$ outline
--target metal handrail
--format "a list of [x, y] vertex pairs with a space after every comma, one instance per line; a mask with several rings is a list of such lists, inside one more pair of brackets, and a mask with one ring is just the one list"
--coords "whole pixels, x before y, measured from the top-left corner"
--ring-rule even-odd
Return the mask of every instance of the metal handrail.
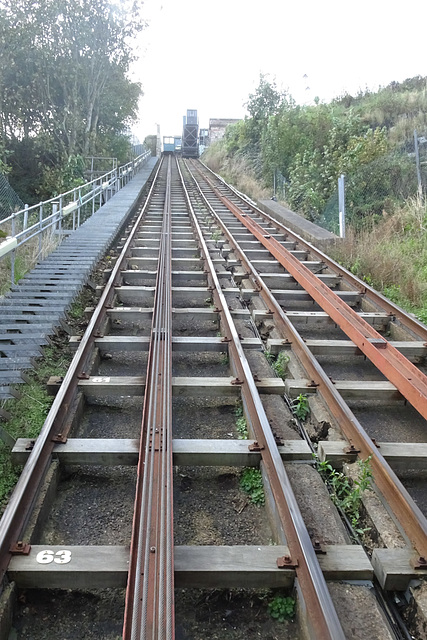
[[42, 251], [42, 235], [49, 229], [60, 236], [79, 227], [84, 220], [94, 214], [113, 195], [127, 184], [142, 167], [151, 155], [150, 149], [146, 151], [127, 164], [112, 170], [93, 180], [50, 199], [31, 206], [26, 205], [24, 209], [13, 213], [6, 218], [0, 221], [0, 226], [4, 228], [10, 228], [10, 232], [5, 240], [0, 242], [0, 260], [12, 251], [12, 260], [16, 249], [23, 245], [33, 238], [39, 237], [39, 255]]

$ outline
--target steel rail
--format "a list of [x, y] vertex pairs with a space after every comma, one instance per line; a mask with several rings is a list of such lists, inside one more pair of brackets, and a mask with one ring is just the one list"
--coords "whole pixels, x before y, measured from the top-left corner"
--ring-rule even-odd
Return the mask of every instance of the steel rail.
[[16, 546], [22, 539], [34, 504], [51, 461], [53, 448], [58, 441], [65, 442], [73, 421], [69, 417], [75, 407], [78, 394], [78, 379], [85, 376], [91, 356], [94, 350], [95, 336], [101, 329], [106, 318], [107, 309], [111, 304], [115, 294], [114, 287], [118, 285], [120, 272], [126, 260], [138, 226], [144, 217], [153, 195], [156, 176], [158, 175], [159, 167], [147, 197], [146, 202], [136, 220], [133, 228], [114, 266], [89, 323], [53, 403], [48, 415], [11, 496], [0, 521], [0, 578], [2, 582], [13, 552], [19, 552], [23, 545]]
[[332, 639], [337, 640], [345, 637], [315, 552], [284, 466], [248, 362], [235, 326], [199, 224], [187, 190], [184, 184], [184, 189], [188, 207], [206, 269], [215, 304], [220, 311], [221, 324], [225, 334], [225, 339], [229, 345], [229, 354], [236, 378], [236, 383], [240, 385], [243, 401], [247, 409], [250, 422], [260, 449], [261, 458], [272, 490], [281, 523], [283, 527], [291, 556], [290, 565], [294, 567], [298, 579], [300, 591], [306, 606], [311, 636], [320, 640]]
[[240, 211], [238, 207], [228, 198], [218, 193], [218, 198], [235, 216], [263, 245], [308, 293], [352, 341], [399, 391], [408, 401], [423, 417], [427, 419], [427, 376], [423, 373], [342, 300], [324, 283], [274, 238], [269, 235], [257, 222]]
[[255, 213], [267, 221], [278, 230], [282, 232], [299, 244], [315, 257], [321, 261], [330, 269], [338, 275], [342, 277], [344, 281], [355, 289], [374, 305], [386, 311], [401, 322], [403, 326], [414, 334], [422, 339], [427, 340], [427, 328], [424, 324], [397, 305], [339, 264], [318, 248], [293, 231], [284, 224], [263, 211], [252, 201], [246, 198], [231, 185], [225, 182], [222, 178], [199, 160], [200, 163], [209, 174], [214, 176], [220, 183], [228, 189], [241, 201]]
[[277, 329], [281, 332], [306, 371], [308, 376], [315, 384], [318, 392], [323, 396], [326, 404], [343, 432], [363, 458], [371, 457], [371, 464], [375, 483], [394, 513], [401, 528], [420, 557], [426, 557], [427, 549], [427, 519], [363, 428], [305, 343], [240, 246], [219, 216], [210, 204], [203, 191], [199, 190], [202, 198], [245, 267], [266, 307], [274, 318]]
[[168, 157], [165, 199], [160, 243], [155, 295], [141, 430], [140, 449], [129, 567], [123, 634], [124, 640], [169, 640], [174, 638], [174, 608], [172, 476], [172, 338], [171, 239], [171, 158]]

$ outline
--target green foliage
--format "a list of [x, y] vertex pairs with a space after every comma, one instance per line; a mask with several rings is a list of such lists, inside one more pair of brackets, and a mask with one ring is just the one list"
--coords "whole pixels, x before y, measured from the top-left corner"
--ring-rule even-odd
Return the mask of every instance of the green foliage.
[[262, 479], [261, 470], [252, 467], [248, 467], [242, 471], [240, 479], [240, 486], [249, 496], [251, 503], [260, 506], [265, 504], [265, 497]]
[[285, 620], [289, 620], [293, 618], [295, 614], [295, 609], [296, 603], [294, 598], [287, 596], [276, 595], [268, 604], [268, 610], [271, 617], [280, 622], [284, 622]]
[[362, 226], [355, 232], [351, 228], [347, 239], [341, 249], [335, 247], [332, 256], [337, 259], [353, 273], [380, 291], [393, 302], [419, 318], [423, 322], [427, 321], [427, 200], [418, 197], [408, 199], [404, 207], [399, 208], [392, 214], [383, 215], [379, 223]]
[[11, 462], [10, 451], [4, 443], [0, 441], [0, 511], [1, 513], [7, 504], [7, 500], [15, 485], [19, 477], [21, 469], [13, 466]]
[[[18, 283], [26, 274], [28, 272], [32, 265], [28, 257], [25, 252], [21, 250], [21, 252], [15, 255], [14, 270], [14, 284]], [[0, 273], [1, 276], [0, 281], [0, 295], [3, 295], [10, 290], [12, 261], [10, 255], [10, 254], [5, 257], [0, 265], [1, 268]]]
[[270, 365], [274, 365], [273, 364], [275, 360], [275, 355], [270, 351], [265, 349], [264, 354], [267, 360]]
[[235, 409], [236, 423], [236, 429], [238, 433], [238, 438], [243, 440], [248, 439], [248, 432], [246, 419], [244, 415], [243, 408], [240, 403]]
[[223, 353], [220, 358], [220, 362], [223, 366], [227, 366], [229, 363], [229, 358], [228, 353]]
[[235, 408], [235, 411], [234, 411], [236, 418], [240, 418], [240, 417], [244, 416], [244, 414], [243, 407], [240, 401], [239, 401]]
[[84, 177], [85, 163], [84, 158], [80, 155], [75, 155], [71, 154], [68, 158], [64, 158], [63, 162], [54, 167], [47, 166], [43, 169], [41, 183], [36, 192], [42, 197], [49, 198], [71, 190], [84, 184], [86, 180]]
[[319, 462], [317, 467], [320, 473], [331, 489], [333, 502], [341, 508], [350, 520], [352, 526], [356, 533], [362, 534], [369, 529], [360, 528], [360, 510], [363, 493], [371, 487], [372, 473], [370, 462], [371, 456], [363, 460], [358, 459], [357, 463], [359, 468], [357, 479], [352, 482], [345, 474], [334, 469], [328, 461]]
[[238, 433], [238, 439], [242, 439], [243, 440], [248, 439], [248, 433], [246, 419], [243, 417], [241, 417], [236, 419], [236, 429]]
[[[361, 167], [384, 155], [387, 151], [387, 133], [385, 129], [367, 129], [361, 122], [359, 118], [350, 112], [346, 118], [336, 118], [331, 110], [330, 115], [328, 142], [321, 148], [305, 149], [303, 153], [297, 155], [289, 175], [290, 181], [288, 196], [291, 205], [296, 209], [306, 213], [311, 219], [316, 220], [324, 208], [329, 197], [336, 190], [338, 177], [343, 173], [351, 175]], [[363, 193], [365, 185], [359, 185]], [[348, 200], [351, 209], [352, 199]]]
[[246, 145], [249, 141], [249, 135], [247, 121], [243, 120], [227, 126], [224, 137], [224, 143], [227, 155], [233, 155]]
[[7, 152], [12, 152], [7, 161], [12, 169], [10, 180], [13, 186], [29, 204], [37, 200], [35, 190], [42, 180], [41, 193], [44, 197], [60, 191], [62, 182], [72, 188], [80, 178], [79, 158], [88, 155], [115, 155], [122, 158], [128, 144], [122, 130], [136, 117], [141, 87], [128, 79], [128, 72], [133, 58], [131, 40], [144, 26], [140, 13], [141, 4], [140, 0], [117, 3], [112, 0], [94, 0], [89, 4], [81, 0], [45, 0], [39, 3], [28, 0], [16, 0], [12, 3], [1, 0], [0, 40], [2, 47], [2, 76], [0, 86], [1, 121], [0, 142], [0, 163], [4, 162]]
[[383, 292], [384, 296], [385, 296], [390, 300], [396, 304], [401, 304], [402, 298], [402, 294], [400, 286], [395, 284], [390, 284], [392, 285], [386, 286], [384, 287]]
[[[347, 216], [355, 226], [360, 225], [367, 218], [378, 221], [384, 210], [389, 213], [408, 197], [416, 192], [416, 175], [413, 158], [409, 155], [413, 150], [413, 129], [425, 133], [427, 129], [427, 103], [426, 78], [416, 78], [400, 83], [395, 83], [375, 93], [366, 92], [355, 97], [345, 96], [326, 105], [317, 100], [314, 105], [296, 105], [291, 96], [279, 90], [273, 80], [261, 75], [257, 89], [249, 97], [247, 106], [250, 117], [228, 128], [220, 149], [216, 153], [216, 171], [223, 171], [219, 165], [229, 168], [233, 159], [242, 161], [246, 174], [249, 169], [258, 179], [262, 177], [269, 188], [273, 187], [273, 176], [278, 172], [286, 179], [286, 199], [293, 209], [302, 212], [310, 219], [324, 223], [322, 216], [337, 188], [337, 179], [343, 172], [346, 176], [346, 202]], [[422, 145], [419, 152], [427, 154]]]
[[222, 235], [220, 230], [214, 230], [211, 235], [211, 239], [216, 243], [218, 242]]
[[292, 409], [294, 413], [297, 418], [303, 421], [309, 416], [310, 410], [309, 404], [307, 396], [301, 393], [292, 403]]
[[274, 80], [270, 83], [265, 74], [260, 74], [259, 84], [254, 93], [249, 95], [249, 99], [246, 105], [251, 118], [248, 125], [249, 138], [253, 141], [257, 141], [270, 117], [277, 113], [281, 105], [285, 95], [278, 90]]
[[[43, 356], [38, 362], [36, 369], [29, 374], [30, 382], [20, 385], [21, 398], [8, 400], [5, 405], [5, 409], [10, 413], [11, 418], [3, 424], [4, 428], [13, 439], [22, 438], [37, 439], [54, 399], [46, 390], [46, 382], [51, 375], [58, 376], [64, 376], [71, 360], [71, 351], [64, 345], [57, 346], [51, 344], [43, 349]], [[11, 464], [10, 450], [4, 443], [0, 442], [0, 511], [4, 508], [9, 495], [19, 476], [20, 470]]]
[[25, 437], [32, 438], [36, 438], [45, 420], [53, 400], [52, 396], [49, 396], [44, 388], [43, 388], [36, 381], [21, 389], [22, 396], [16, 404], [14, 408], [13, 416], [7, 424], [7, 429], [11, 435], [16, 435], [20, 432], [25, 434]]
[[152, 135], [145, 136], [144, 143], [148, 149], [149, 148], [153, 157], [154, 156], [156, 155], [157, 138], [157, 135], [152, 134]]
[[281, 351], [278, 355], [276, 359], [272, 364], [273, 369], [280, 378], [285, 379], [287, 370], [287, 367], [290, 360], [290, 357], [286, 351]]
[[67, 311], [67, 315], [73, 320], [77, 320], [83, 316], [84, 312], [84, 304], [81, 300], [77, 300], [72, 303]]

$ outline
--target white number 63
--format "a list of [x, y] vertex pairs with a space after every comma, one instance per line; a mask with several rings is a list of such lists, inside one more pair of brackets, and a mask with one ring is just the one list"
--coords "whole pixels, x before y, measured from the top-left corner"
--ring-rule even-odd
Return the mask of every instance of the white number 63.
[[48, 564], [53, 561], [57, 564], [65, 564], [71, 561], [71, 550], [62, 550], [55, 552], [51, 550], [43, 550], [38, 553], [36, 557], [37, 562], [41, 564]]

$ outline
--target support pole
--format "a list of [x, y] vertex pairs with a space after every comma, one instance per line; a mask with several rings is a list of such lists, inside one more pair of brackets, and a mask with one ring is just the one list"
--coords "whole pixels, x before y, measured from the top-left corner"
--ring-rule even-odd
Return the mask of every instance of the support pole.
[[339, 217], [340, 237], [345, 239], [345, 177], [343, 173], [338, 179], [338, 187], [339, 209]]
[[414, 145], [416, 164], [417, 174], [418, 190], [418, 194], [421, 198], [422, 194], [422, 188], [421, 173], [420, 168], [419, 149], [417, 132], [418, 131], [414, 130]]

